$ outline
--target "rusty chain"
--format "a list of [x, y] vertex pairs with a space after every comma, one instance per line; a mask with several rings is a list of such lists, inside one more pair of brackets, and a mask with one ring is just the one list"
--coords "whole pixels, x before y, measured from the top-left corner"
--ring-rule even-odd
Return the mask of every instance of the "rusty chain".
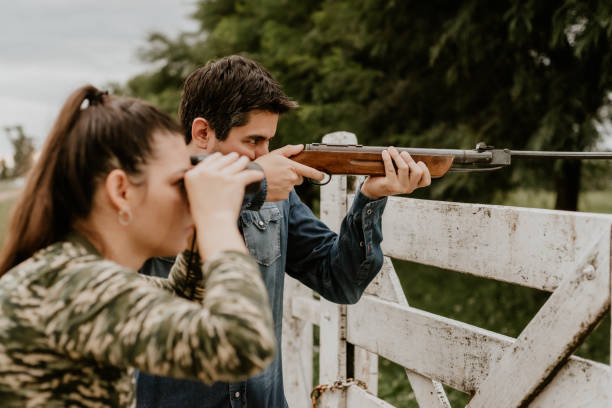
[[367, 391], [367, 385], [362, 381], [357, 379], [349, 378], [344, 381], [338, 380], [331, 384], [320, 384], [313, 388], [311, 394], [312, 408], [316, 408], [318, 400], [323, 392], [331, 390], [343, 390], [347, 388], [352, 385], [357, 385]]

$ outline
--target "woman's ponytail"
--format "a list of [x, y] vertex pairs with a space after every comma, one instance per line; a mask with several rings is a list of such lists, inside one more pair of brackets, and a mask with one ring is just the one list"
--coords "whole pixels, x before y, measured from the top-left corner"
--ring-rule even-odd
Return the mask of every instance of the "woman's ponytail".
[[180, 126], [167, 115], [151, 105], [135, 99], [110, 96], [89, 85], [78, 89], [70, 95], [61, 110], [43, 147], [42, 151], [29, 175], [25, 186], [13, 210], [3, 248], [0, 254], [0, 277], [10, 269], [32, 255], [36, 251], [64, 238], [72, 228], [75, 220], [87, 216], [91, 209], [93, 195], [97, 182], [114, 168], [119, 167], [132, 174], [137, 173], [151, 152], [152, 133], [159, 128], [180, 135]]

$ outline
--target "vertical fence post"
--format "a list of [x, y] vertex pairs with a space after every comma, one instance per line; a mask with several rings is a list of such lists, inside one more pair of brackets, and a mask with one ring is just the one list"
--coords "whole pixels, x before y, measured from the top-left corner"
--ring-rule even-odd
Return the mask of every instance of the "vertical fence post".
[[[320, 384], [330, 384], [338, 380], [345, 380], [347, 373], [346, 316], [346, 305], [339, 305], [321, 299], [320, 338]], [[321, 188], [320, 219], [335, 232], [339, 232], [341, 223], [347, 211], [346, 197], [347, 193], [347, 176], [334, 176], [329, 183]], [[346, 408], [346, 398], [343, 392], [335, 392], [324, 392], [320, 399], [321, 406], [332, 408]], [[336, 132], [323, 136], [323, 143], [346, 144], [356, 144], [356, 138], [354, 134], [346, 132]]]
[[299, 297], [312, 298], [312, 290], [289, 276], [285, 276], [283, 304], [283, 327], [282, 346], [284, 389], [288, 404], [293, 408], [311, 408], [310, 393], [313, 387], [313, 327], [311, 322], [294, 317], [292, 300]]
[[[353, 375], [355, 379], [362, 381], [366, 386], [369, 393], [376, 396], [378, 395], [379, 362], [378, 355], [370, 352], [355, 345], [354, 350], [354, 371]], [[357, 176], [354, 181], [354, 187], [355, 193], [367, 176]], [[347, 198], [347, 209], [351, 204], [348, 195]]]

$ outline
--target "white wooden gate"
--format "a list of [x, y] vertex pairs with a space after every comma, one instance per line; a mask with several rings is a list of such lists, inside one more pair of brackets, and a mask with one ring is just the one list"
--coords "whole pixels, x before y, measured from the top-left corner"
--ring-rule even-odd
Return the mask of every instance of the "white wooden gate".
[[[404, 367], [420, 407], [451, 407], [440, 383], [471, 395], [469, 408], [526, 407], [566, 408], [587, 407], [612, 407], [612, 379], [610, 366], [570, 355], [610, 308], [610, 293], [612, 216], [608, 215], [420, 200], [390, 197], [383, 218], [385, 266], [357, 304], [346, 306], [315, 299], [311, 290], [287, 276], [284, 299], [283, 344], [285, 390], [291, 408], [311, 407], [313, 340], [313, 325], [320, 325], [320, 384], [331, 384], [339, 380], [337, 389], [323, 392], [318, 406], [340, 408], [392, 406], [376, 397], [379, 355]], [[415, 262], [552, 292], [548, 300], [516, 339], [410, 307], [388, 257]], [[352, 201], [355, 186], [347, 186], [347, 177], [335, 176], [330, 184], [321, 188], [321, 220], [338, 232], [341, 221]], [[325, 143], [356, 143], [355, 135], [343, 131], [324, 136]], [[367, 384], [367, 392], [353, 382], [346, 382], [348, 359], [353, 362], [355, 379]]]

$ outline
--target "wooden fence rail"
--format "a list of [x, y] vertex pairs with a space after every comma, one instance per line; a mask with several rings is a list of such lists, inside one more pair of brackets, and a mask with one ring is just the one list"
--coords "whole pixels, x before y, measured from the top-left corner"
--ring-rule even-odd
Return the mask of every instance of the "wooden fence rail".
[[[310, 408], [313, 372], [313, 325], [319, 325], [319, 383], [338, 386], [321, 394], [318, 406], [340, 408], [392, 406], [377, 397], [378, 355], [404, 367], [419, 406], [423, 408], [451, 407], [441, 383], [471, 395], [469, 408], [542, 407], [551, 408], [612, 407], [612, 378], [610, 366], [570, 355], [610, 309], [612, 216], [608, 215], [420, 200], [391, 197], [388, 202], [382, 221], [383, 226], [385, 262], [382, 270], [357, 304], [348, 306], [315, 299], [311, 290], [290, 278], [286, 277], [283, 343], [285, 390], [291, 408]], [[389, 257], [420, 263], [551, 292], [551, 296], [516, 339], [409, 306]], [[347, 177], [334, 177], [331, 183], [321, 188], [321, 219], [336, 232], [352, 200], [357, 180], [349, 184]], [[325, 143], [356, 143], [356, 136], [345, 131], [324, 136]], [[349, 373], [356, 381], [346, 381]], [[366, 385], [367, 392], [359, 385], [358, 381]]]

